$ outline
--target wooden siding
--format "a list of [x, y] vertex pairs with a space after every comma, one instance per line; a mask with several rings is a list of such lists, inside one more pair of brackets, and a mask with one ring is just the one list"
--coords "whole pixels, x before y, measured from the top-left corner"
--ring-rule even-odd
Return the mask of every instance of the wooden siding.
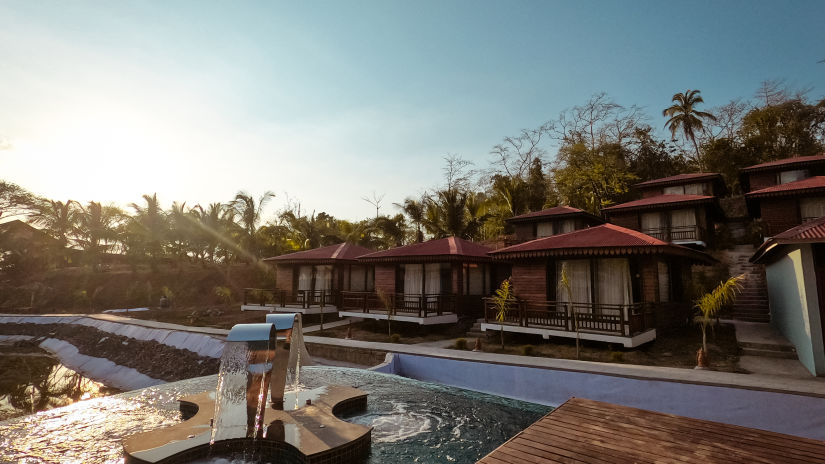
[[759, 200], [760, 206], [761, 217], [767, 229], [765, 235], [772, 236], [782, 232], [800, 224], [801, 220], [799, 213], [798, 198], [763, 198]]
[[579, 398], [572, 398], [480, 460], [477, 464], [518, 464], [555, 463], [602, 464], [646, 463], [715, 464], [790, 463], [801, 464], [825, 462], [825, 442], [744, 427], [633, 408]]
[[761, 172], [754, 172], [749, 174], [749, 191], [753, 191], [758, 190], [776, 185], [776, 171], [765, 171]]
[[387, 294], [395, 294], [395, 264], [375, 264], [375, 291], [382, 291]]
[[293, 288], [293, 265], [276, 265], [276, 288], [286, 291], [290, 296]]
[[534, 230], [535, 222], [523, 222], [514, 224], [515, 237], [518, 242], [522, 242], [532, 240], [536, 238]]
[[609, 218], [609, 222], [618, 226], [628, 228], [628, 229], [639, 230], [640, 228], [639, 214], [634, 211], [632, 212], [620, 213], [618, 212], [614, 213], [610, 213]]
[[528, 301], [544, 301], [547, 299], [546, 264], [543, 260], [539, 262], [519, 263], [513, 264], [512, 271], [512, 277], [513, 291], [518, 297]]
[[641, 281], [641, 292], [642, 302], [654, 303], [658, 301], [658, 266], [656, 258], [646, 257], [639, 261], [639, 270]]

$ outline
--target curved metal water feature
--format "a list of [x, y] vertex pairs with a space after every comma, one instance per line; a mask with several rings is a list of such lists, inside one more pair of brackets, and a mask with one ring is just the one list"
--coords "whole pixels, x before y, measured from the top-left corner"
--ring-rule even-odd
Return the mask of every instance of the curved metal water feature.
[[217, 390], [179, 399], [184, 422], [174, 426], [131, 436], [123, 444], [126, 464], [159, 464], [182, 463], [209, 456], [242, 454], [245, 460], [302, 464], [359, 462], [369, 452], [372, 427], [343, 422], [335, 416], [365, 409], [367, 394], [355, 388], [342, 386], [329, 386], [303, 391], [299, 390], [300, 366], [312, 363], [303, 342], [301, 314], [269, 314], [263, 324], [236, 324], [230, 331], [222, 356]]

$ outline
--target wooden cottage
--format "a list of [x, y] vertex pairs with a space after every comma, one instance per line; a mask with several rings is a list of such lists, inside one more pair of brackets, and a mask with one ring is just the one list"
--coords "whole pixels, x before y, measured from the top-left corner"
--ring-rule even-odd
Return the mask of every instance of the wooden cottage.
[[580, 209], [567, 206], [559, 206], [524, 214], [510, 218], [505, 221], [513, 226], [515, 234], [515, 241], [519, 243], [539, 238], [566, 233], [604, 223], [603, 219]]
[[375, 277], [375, 291], [344, 291], [339, 316], [346, 316], [377, 319], [387, 319], [389, 314], [393, 320], [413, 322], [423, 325], [453, 323], [458, 321], [459, 316], [480, 316], [482, 312], [482, 297], [488, 295], [497, 284], [492, 259], [488, 256], [489, 248], [455, 237], [448, 237], [367, 254], [360, 257], [357, 262], [374, 267]]
[[695, 173], [672, 176], [640, 183], [634, 187], [641, 193], [641, 199], [605, 208], [602, 211], [608, 222], [644, 233], [663, 241], [678, 244], [705, 247], [713, 240], [715, 224], [722, 216], [717, 197], [725, 194], [726, 190], [721, 175], [716, 173]]
[[800, 362], [814, 375], [821, 376], [825, 375], [825, 217], [820, 217], [773, 236], [760, 246], [751, 258], [752, 262], [765, 265], [765, 269], [769, 300], [771, 324], [794, 345]]
[[257, 309], [279, 310], [309, 314], [338, 311], [342, 291], [369, 291], [373, 289], [374, 278], [372, 266], [358, 262], [357, 257], [374, 251], [348, 242], [315, 249], [291, 253], [264, 259], [264, 261], [276, 267], [276, 290], [246, 289], [242, 310]]
[[[512, 267], [511, 285], [517, 300], [512, 303], [503, 323], [497, 320], [497, 309], [492, 298], [486, 301], [484, 330], [500, 330], [558, 337], [576, 338], [576, 326], [581, 339], [620, 343], [626, 347], [634, 347], [656, 339], [656, 330], [683, 324], [692, 314], [691, 304], [686, 300], [685, 286], [690, 277], [690, 264], [709, 264], [715, 260], [703, 252], [666, 242], [634, 230], [611, 224], [604, 224], [561, 235], [538, 239], [491, 252], [496, 262], [508, 262]], [[563, 271], [567, 277], [569, 288], [562, 281]]]
[[764, 232], [766, 236], [772, 236], [808, 221], [825, 215], [825, 155], [816, 155], [779, 160], [748, 167], [742, 170], [742, 185], [747, 191], [745, 196], [750, 214], [754, 217], [761, 218], [765, 228]]

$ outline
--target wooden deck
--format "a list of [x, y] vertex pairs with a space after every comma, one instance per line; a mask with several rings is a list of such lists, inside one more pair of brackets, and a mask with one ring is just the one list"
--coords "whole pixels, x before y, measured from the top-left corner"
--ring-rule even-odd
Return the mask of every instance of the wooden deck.
[[743, 427], [626, 407], [586, 399], [572, 398], [480, 460], [477, 464], [571, 463], [575, 464], [676, 463], [718, 463], [722, 464], [751, 463], [780, 463], [784, 464], [825, 463], [825, 442]]

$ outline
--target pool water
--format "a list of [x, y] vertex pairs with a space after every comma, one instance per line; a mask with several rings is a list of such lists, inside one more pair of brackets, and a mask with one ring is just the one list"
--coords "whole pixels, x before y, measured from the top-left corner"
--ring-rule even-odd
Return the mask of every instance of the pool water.
[[[374, 427], [372, 435], [372, 452], [366, 463], [473, 463], [548, 412], [550, 407], [358, 369], [312, 366], [303, 369], [301, 379], [303, 387], [310, 388], [333, 384], [354, 386], [369, 393], [367, 410], [344, 420]], [[182, 396], [215, 389], [216, 376], [208, 376], [81, 402], [0, 423], [0, 462], [43, 463], [122, 463], [121, 441], [129, 435], [171, 425], [180, 421], [177, 399]], [[243, 462], [238, 459], [228, 459], [221, 462]]]

